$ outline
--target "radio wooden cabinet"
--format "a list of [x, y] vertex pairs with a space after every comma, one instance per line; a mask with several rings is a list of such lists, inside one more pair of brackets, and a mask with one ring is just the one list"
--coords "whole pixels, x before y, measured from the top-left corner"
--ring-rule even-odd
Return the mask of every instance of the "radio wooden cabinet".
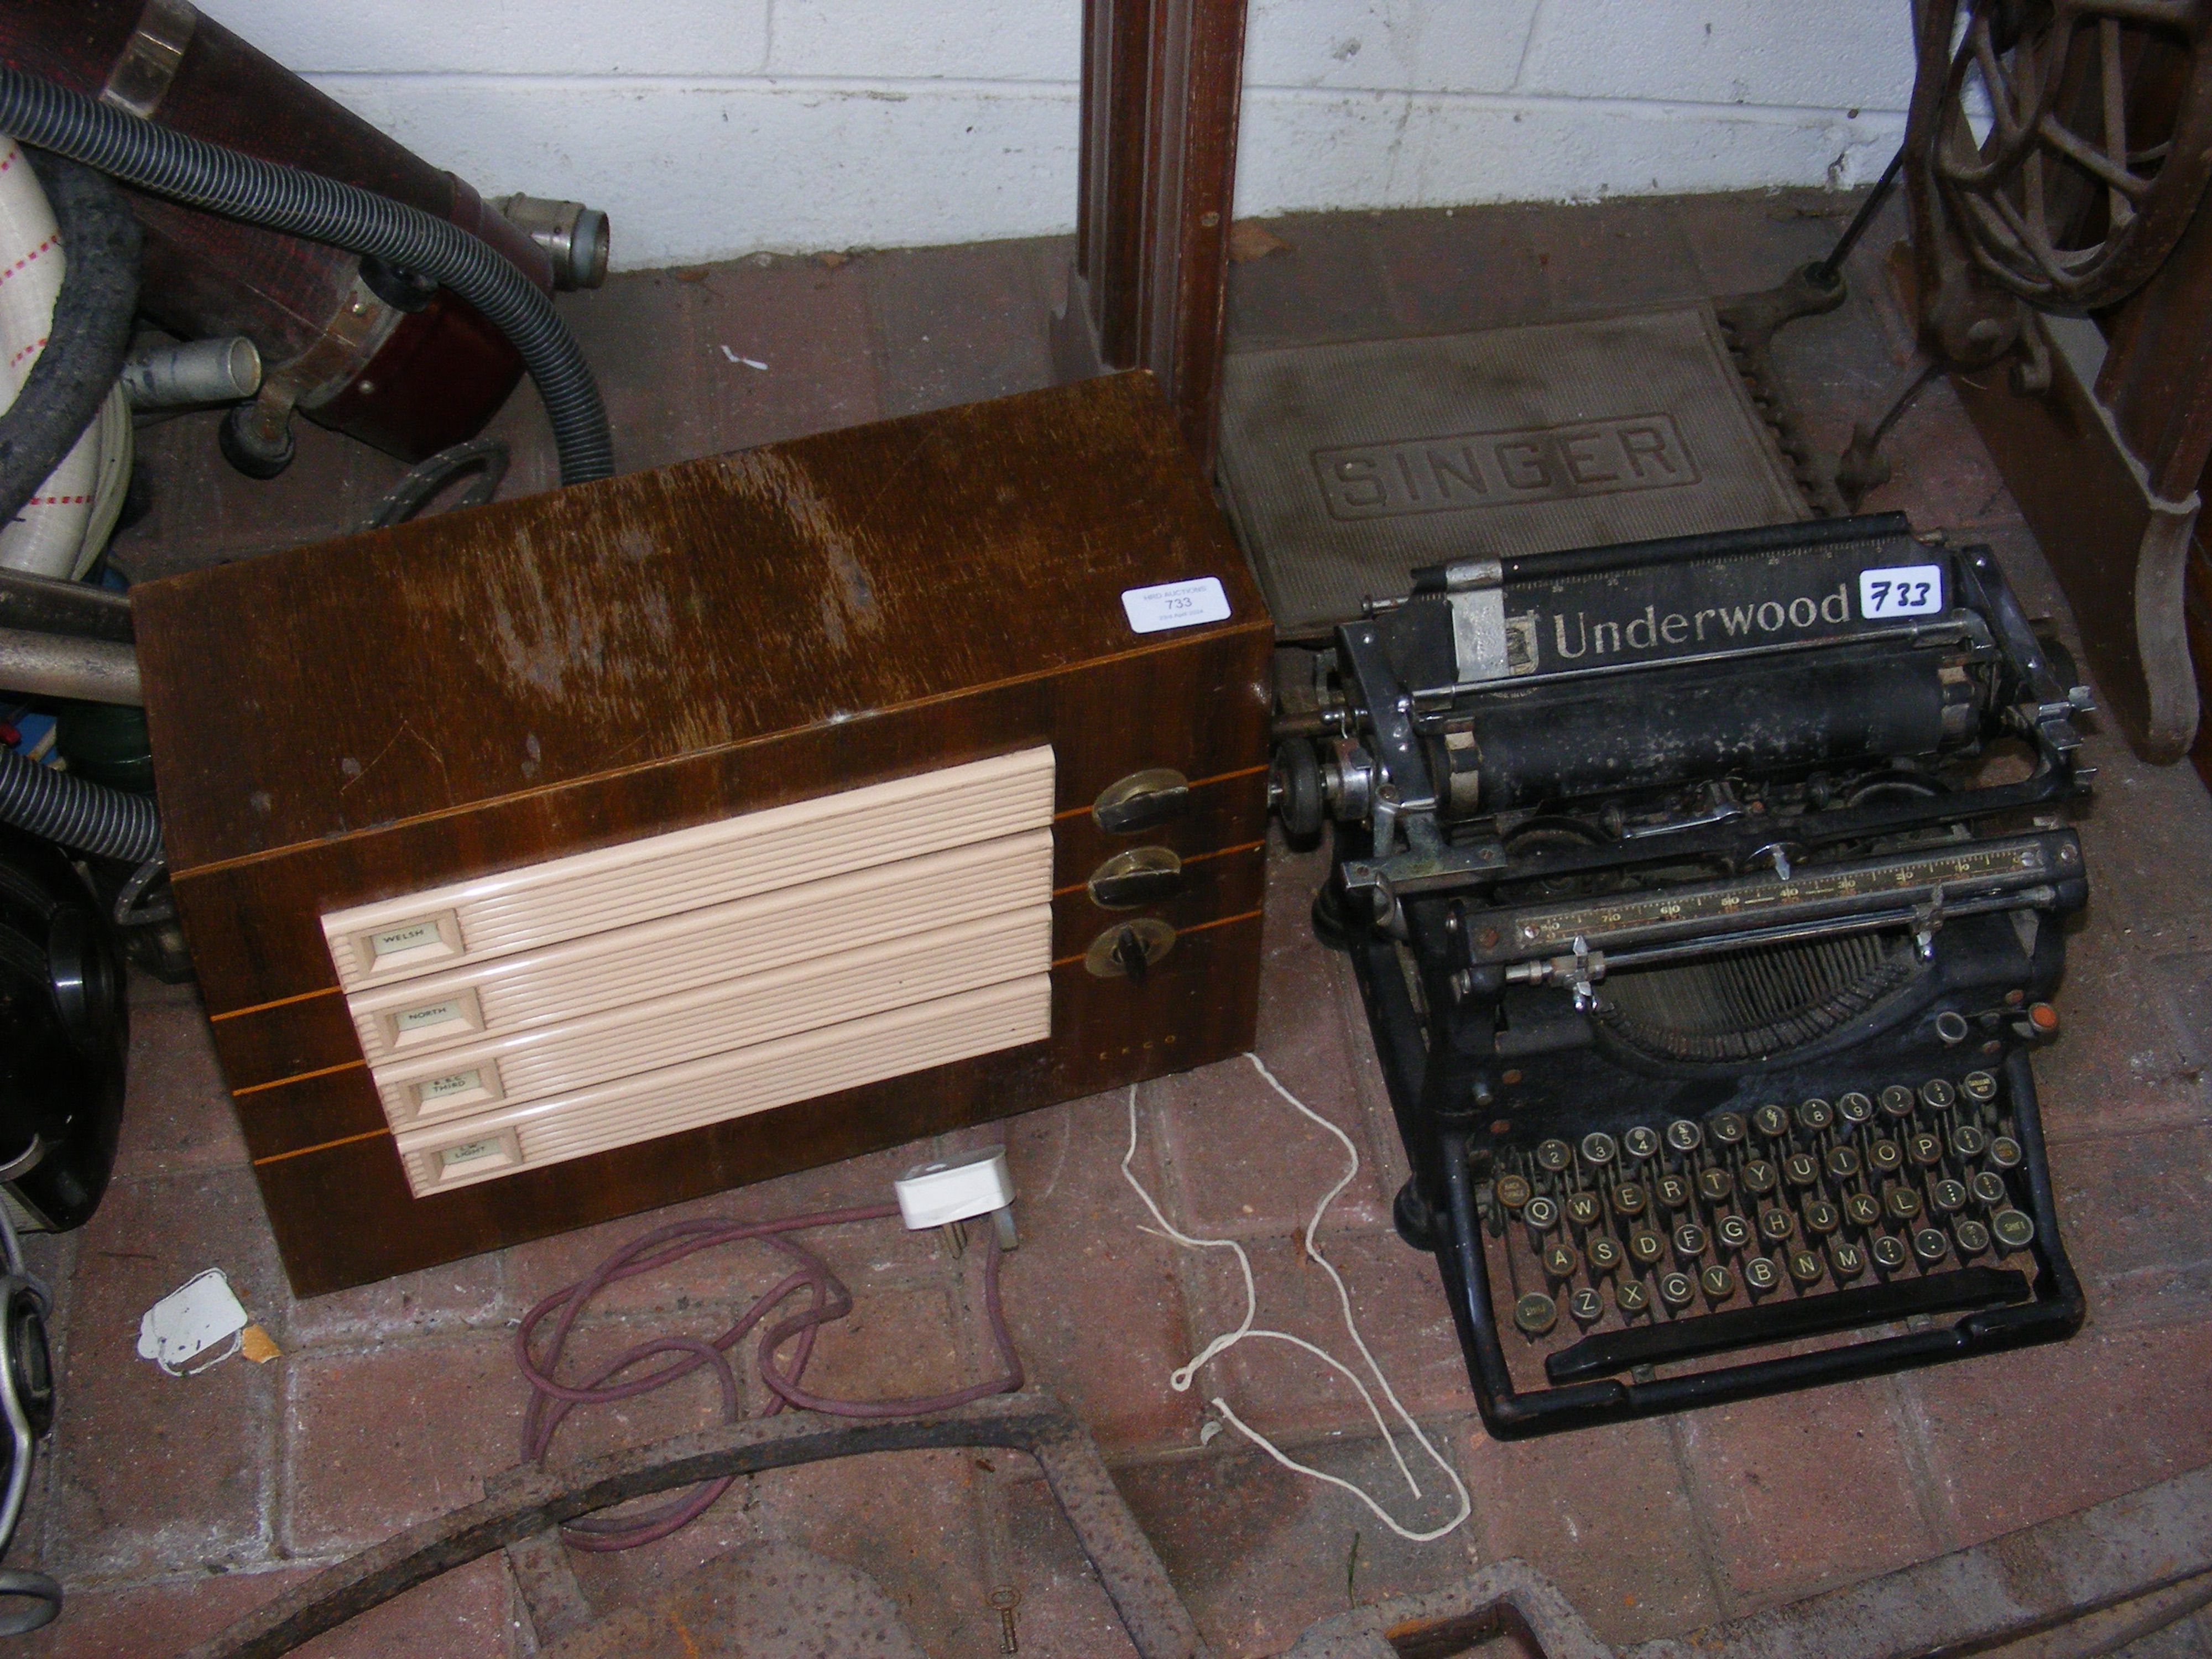
[[317, 1294], [1212, 1060], [1250, 1043], [1259, 951], [1272, 626], [1218, 508], [1148, 376], [1128, 374], [848, 430], [487, 507], [140, 586], [137, 631], [173, 885], [222, 1060], [294, 1289]]

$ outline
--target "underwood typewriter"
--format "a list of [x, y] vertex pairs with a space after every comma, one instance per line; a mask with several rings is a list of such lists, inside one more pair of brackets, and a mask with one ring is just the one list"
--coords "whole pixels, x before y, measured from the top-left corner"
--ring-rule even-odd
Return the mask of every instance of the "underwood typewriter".
[[1395, 1206], [1401, 1234], [1437, 1255], [1486, 1425], [1508, 1438], [1762, 1395], [2070, 1335], [2084, 1308], [2054, 1217], [2030, 1058], [2058, 1024], [2048, 1001], [2063, 971], [2062, 920], [2085, 902], [2081, 850], [2057, 809], [2087, 788], [2074, 716], [2089, 705], [2061, 647], [2036, 635], [1988, 550], [1917, 535], [1895, 514], [1416, 569], [1405, 597], [1370, 602], [1282, 696], [1271, 794], [1294, 839], [1335, 822], [1333, 872], [1314, 909], [1323, 938], [1351, 952], [1413, 1175]]

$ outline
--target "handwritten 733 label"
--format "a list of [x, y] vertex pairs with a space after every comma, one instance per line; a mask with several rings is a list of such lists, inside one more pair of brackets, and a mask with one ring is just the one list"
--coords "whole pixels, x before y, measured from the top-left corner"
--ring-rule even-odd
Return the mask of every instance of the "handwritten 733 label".
[[1228, 620], [1231, 612], [1222, 582], [1212, 576], [1125, 591], [1121, 599], [1130, 625], [1139, 635]]
[[1857, 576], [1861, 615], [1869, 620], [1938, 613], [1943, 609], [1942, 568], [1937, 564], [1864, 569]]

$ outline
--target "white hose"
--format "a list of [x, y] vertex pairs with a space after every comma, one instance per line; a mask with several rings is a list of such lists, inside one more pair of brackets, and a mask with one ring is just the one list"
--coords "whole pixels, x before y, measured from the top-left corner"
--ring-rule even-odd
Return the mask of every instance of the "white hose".
[[[0, 566], [65, 580], [80, 577], [96, 558], [120, 511], [131, 468], [132, 429], [127, 404], [115, 390], [82, 435], [13, 522], [0, 529]], [[42, 188], [17, 143], [0, 134], [0, 411], [12, 405], [44, 346], [64, 272], [58, 225]]]

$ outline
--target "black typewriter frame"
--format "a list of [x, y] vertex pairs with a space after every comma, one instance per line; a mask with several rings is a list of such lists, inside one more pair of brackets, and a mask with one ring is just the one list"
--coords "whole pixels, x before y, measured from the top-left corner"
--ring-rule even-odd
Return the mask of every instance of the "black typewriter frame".
[[[1491, 1146], [1492, 1089], [1500, 1062], [1488, 1039], [1462, 1020], [1426, 1018], [1406, 982], [1413, 972], [1427, 1007], [1450, 1006], [1467, 993], [1453, 978], [1469, 958], [1450, 911], [1472, 884], [1538, 880], [1706, 859], [1734, 869], [1756, 865], [1778, 826], [1743, 818], [1682, 825], [1649, 844], [1555, 848], [1518, 857], [1474, 825], [1384, 860], [1373, 858], [1370, 823], [1338, 822], [1333, 870], [1315, 910], [1323, 938], [1349, 951], [1412, 1173], [1394, 1215], [1406, 1242], [1435, 1252], [1485, 1426], [1495, 1438], [1511, 1439], [1734, 1401], [2066, 1338], [2081, 1326], [2086, 1301], [2059, 1235], [2027, 1042], [2005, 1037], [2000, 1068], [2024, 1151], [2023, 1186], [2037, 1231], [2033, 1295], [2017, 1272], [1983, 1267], [1838, 1291], [1756, 1310], [1757, 1333], [1735, 1344], [1715, 1343], [1689, 1358], [1967, 1310], [1960, 1318], [1845, 1344], [1661, 1377], [1644, 1370], [1525, 1390], [1512, 1381], [1492, 1293], [1473, 1164]], [[2048, 809], [2086, 793], [2087, 769], [2076, 767], [2063, 653], [2035, 635], [1988, 548], [1950, 548], [1960, 599], [1984, 619], [2013, 682], [2008, 708], [2039, 758], [2028, 778], [1926, 799], [1809, 810], [1789, 820], [1789, 841], [1815, 858], [1841, 843], [1998, 818], [2055, 830]], [[1373, 617], [1338, 629], [1336, 653], [1348, 693], [1339, 730], [1363, 732], [1391, 781], [1433, 795], [1415, 733], [1423, 696], [1399, 680]], [[1910, 532], [1900, 514], [1767, 528], [1507, 562], [1533, 569], [1553, 564], [1609, 568], [1634, 559], [1670, 562]], [[1895, 1010], [1874, 1010], [1830, 1040], [1774, 1062], [1703, 1067], [1705, 1077], [1771, 1078], [1843, 1055], [1896, 1022]], [[2077, 849], [2030, 994], [2055, 990], [2063, 951], [2055, 921], [2085, 894]], [[1698, 1316], [1751, 1326], [1753, 1314]]]
[[[2067, 1338], [2081, 1328], [2087, 1304], [2059, 1234], [2028, 1048], [2013, 1047], [2002, 1064], [2017, 1133], [2027, 1154], [2022, 1167], [2038, 1234], [2032, 1249], [2040, 1268], [2033, 1299], [1972, 1310], [1956, 1322], [1803, 1354], [1787, 1355], [1649, 1381], [1604, 1379], [1531, 1389], [1515, 1388], [1491, 1294], [1470, 1158], [1485, 1138], [1480, 1114], [1433, 1110], [1424, 1106], [1427, 1057], [1420, 1041], [1421, 1022], [1401, 973], [1395, 940], [1364, 927], [1347, 943], [1373, 1031], [1386, 1087], [1415, 1173], [1396, 1208], [1401, 1233], [1436, 1255], [1485, 1427], [1494, 1438], [1509, 1440], [1745, 1400]], [[1769, 1310], [1759, 1340], [1769, 1344], [1867, 1324], [1859, 1310], [1874, 1298], [1868, 1290], [1846, 1290], [1790, 1305], [1812, 1310], [1819, 1322], [1793, 1332]], [[1883, 1287], [1889, 1320], [1951, 1310], [1941, 1302], [1945, 1281], [1992, 1270], [1971, 1268]], [[1424, 1189], [1443, 1193], [1440, 1211], [1419, 1202]], [[1914, 1292], [1935, 1286], [1917, 1306]]]

